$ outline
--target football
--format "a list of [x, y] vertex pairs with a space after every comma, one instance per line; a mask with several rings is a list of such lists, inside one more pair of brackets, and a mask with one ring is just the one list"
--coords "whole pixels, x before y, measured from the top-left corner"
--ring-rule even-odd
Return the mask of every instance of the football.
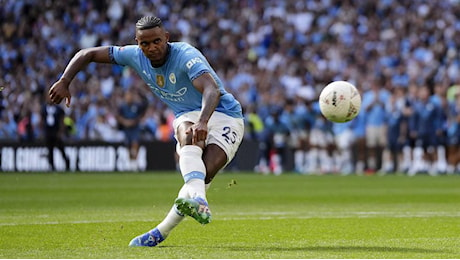
[[335, 81], [328, 84], [321, 92], [319, 98], [319, 105], [321, 112], [325, 118], [332, 122], [341, 123], [347, 122], [355, 118], [359, 113], [361, 105], [361, 97], [356, 87], [352, 84], [346, 81]]

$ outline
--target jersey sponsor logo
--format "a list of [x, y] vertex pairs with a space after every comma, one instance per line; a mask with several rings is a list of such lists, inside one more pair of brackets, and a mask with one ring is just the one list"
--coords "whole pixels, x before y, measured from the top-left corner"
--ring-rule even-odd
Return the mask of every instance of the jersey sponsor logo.
[[156, 82], [159, 87], [163, 88], [165, 85], [165, 80], [163, 75], [158, 75], [157, 73], [156, 78]]
[[169, 77], [169, 81], [173, 84], [177, 83], [176, 82], [176, 77], [174, 73], [170, 73]]
[[190, 59], [186, 64], [186, 66], [189, 70], [194, 64], [199, 63], [203, 63], [203, 61], [198, 57], [197, 57]]
[[150, 88], [155, 94], [161, 98], [169, 101], [178, 102], [183, 102], [185, 99], [182, 97], [186, 94], [187, 90], [187, 87], [185, 87], [181, 88], [174, 93], [167, 92], [149, 84], [148, 84]]

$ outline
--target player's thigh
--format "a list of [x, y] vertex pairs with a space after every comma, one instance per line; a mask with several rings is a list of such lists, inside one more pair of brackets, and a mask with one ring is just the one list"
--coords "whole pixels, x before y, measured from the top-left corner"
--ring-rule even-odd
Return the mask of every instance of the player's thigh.
[[217, 173], [227, 165], [234, 157], [242, 141], [244, 134], [244, 121], [240, 118], [234, 118], [218, 112], [214, 112], [208, 123], [208, 137], [206, 141], [206, 146], [203, 155], [203, 160], [206, 166], [206, 176], [205, 183], [210, 183]]
[[226, 154], [227, 160], [226, 164], [228, 164], [234, 157], [242, 141], [244, 134], [244, 122], [242, 118], [234, 118], [218, 112], [214, 112], [210, 119], [208, 123], [208, 137], [206, 143], [207, 145], [214, 144], [221, 148], [224, 152]]

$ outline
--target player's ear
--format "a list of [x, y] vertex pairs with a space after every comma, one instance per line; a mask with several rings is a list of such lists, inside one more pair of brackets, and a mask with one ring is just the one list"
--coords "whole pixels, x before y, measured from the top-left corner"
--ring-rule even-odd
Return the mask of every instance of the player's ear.
[[169, 42], [170, 35], [168, 31], [165, 31], [165, 34], [166, 42]]

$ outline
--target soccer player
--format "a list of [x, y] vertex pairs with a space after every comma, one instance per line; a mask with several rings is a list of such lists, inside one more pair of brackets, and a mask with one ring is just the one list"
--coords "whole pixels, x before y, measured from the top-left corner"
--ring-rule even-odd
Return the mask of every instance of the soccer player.
[[163, 26], [159, 18], [152, 16], [147, 16], [137, 20], [135, 39], [138, 45], [116, 46], [106, 46], [82, 49], [72, 58], [59, 80], [51, 87], [49, 94], [53, 103], [59, 103], [65, 98], [66, 106], [70, 106], [71, 96], [69, 90], [70, 83], [76, 74], [86, 65], [91, 62], [116, 64], [128, 66], [135, 70], [153, 92], [174, 111], [176, 117], [173, 124], [179, 157], [179, 167], [185, 183], [180, 190], [173, 206], [165, 218], [158, 226], [144, 234], [138, 236], [131, 240], [129, 246], [155, 246], [166, 238], [170, 232], [187, 214], [202, 224], [208, 224], [211, 220], [211, 213], [206, 198], [206, 190], [219, 170], [225, 167], [234, 156], [242, 140], [244, 133], [244, 124], [241, 105], [234, 97], [224, 89], [222, 82], [201, 52], [189, 44], [182, 42], [169, 43], [169, 34]]

